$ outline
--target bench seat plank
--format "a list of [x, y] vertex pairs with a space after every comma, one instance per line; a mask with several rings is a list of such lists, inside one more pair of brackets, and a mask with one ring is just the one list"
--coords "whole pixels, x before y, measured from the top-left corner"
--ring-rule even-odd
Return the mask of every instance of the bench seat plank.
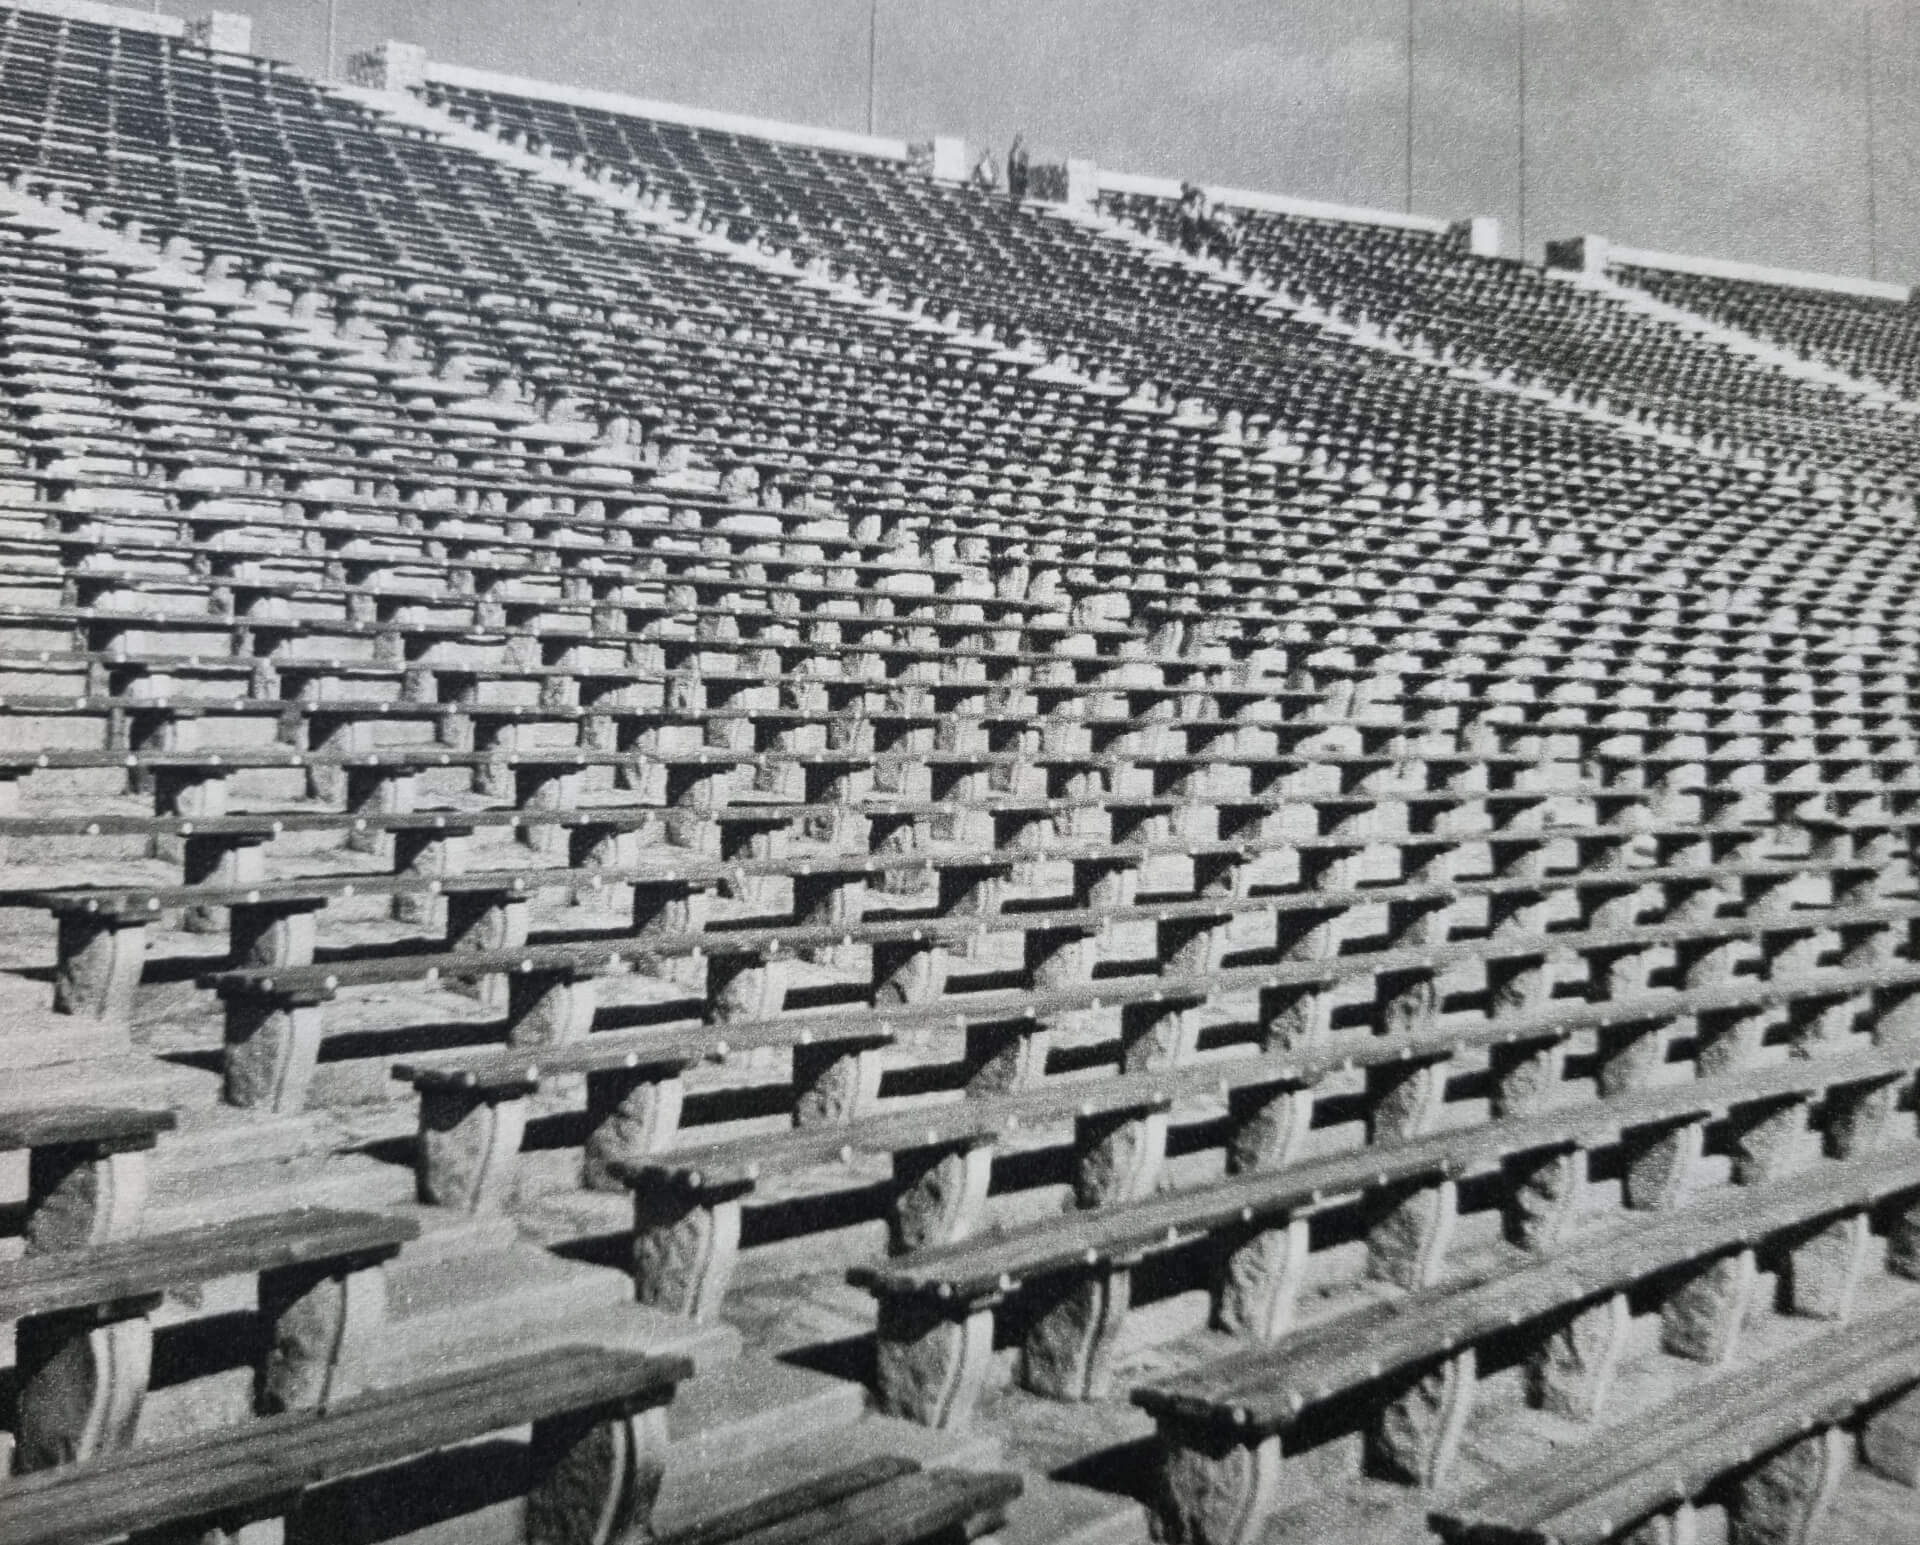
[[289, 1268], [312, 1262], [336, 1263], [353, 1257], [379, 1258], [418, 1235], [418, 1223], [402, 1216], [314, 1209], [255, 1217], [112, 1242], [82, 1250], [50, 1251], [0, 1265], [0, 1321], [146, 1297], [234, 1274]]
[[646, 1403], [691, 1374], [686, 1358], [648, 1356], [574, 1345], [352, 1398], [323, 1413], [298, 1412], [55, 1469], [0, 1485], [0, 1545], [90, 1545], [163, 1522], [201, 1518], [289, 1496], [310, 1487], [474, 1438], [562, 1415]]
[[1581, 1146], [1632, 1125], [1703, 1119], [1740, 1102], [1781, 1098], [1850, 1081], [1865, 1081], [1912, 1071], [1917, 1053], [1898, 1048], [1827, 1060], [1788, 1063], [1732, 1078], [1704, 1080], [1603, 1099], [1530, 1118], [1503, 1121], [1310, 1160], [1279, 1171], [1252, 1173], [1174, 1194], [1036, 1222], [850, 1270], [849, 1280], [879, 1293], [968, 1301], [1006, 1291], [1023, 1277], [1047, 1274], [1174, 1244], [1259, 1215], [1286, 1212], [1368, 1188], [1456, 1176], [1533, 1149]]
[[614, 1163], [615, 1171], [632, 1185], [671, 1176], [702, 1177], [707, 1183], [754, 1179], [760, 1174], [831, 1161], [848, 1152], [881, 1154], [1005, 1135], [1082, 1116], [1164, 1108], [1183, 1098], [1220, 1095], [1242, 1085], [1296, 1081], [1291, 1058], [1261, 1056], [1236, 1058], [1160, 1071], [1086, 1079], [1057, 1079], [1040, 1089], [963, 1098], [855, 1120], [684, 1147]]
[[1837, 1212], [1872, 1206], [1883, 1197], [1920, 1188], [1920, 1154], [1895, 1160], [1878, 1155], [1864, 1160], [1829, 1164], [1777, 1183], [1751, 1187], [1726, 1187], [1671, 1213], [1630, 1220], [1602, 1229], [1545, 1259], [1512, 1270], [1502, 1263], [1480, 1279], [1379, 1301], [1263, 1348], [1245, 1348], [1195, 1371], [1134, 1390], [1133, 1402], [1159, 1416], [1248, 1438], [1285, 1429], [1306, 1405], [1348, 1392], [1522, 1323], [1595, 1299], [1675, 1265], [1700, 1260]]
[[1696, 1497], [1723, 1473], [1819, 1427], [1834, 1422], [1883, 1394], [1920, 1382], [1920, 1314], [1908, 1303], [1884, 1310], [1804, 1341], [1777, 1356], [1701, 1381], [1656, 1409], [1538, 1465], [1504, 1475], [1489, 1485], [1429, 1515], [1434, 1528], [1459, 1545], [1593, 1545], [1611, 1539], [1650, 1514]]
[[133, 1149], [151, 1147], [157, 1136], [176, 1127], [175, 1113], [165, 1110], [76, 1105], [68, 1106], [30, 1107], [0, 1110], [0, 1151], [81, 1145]]

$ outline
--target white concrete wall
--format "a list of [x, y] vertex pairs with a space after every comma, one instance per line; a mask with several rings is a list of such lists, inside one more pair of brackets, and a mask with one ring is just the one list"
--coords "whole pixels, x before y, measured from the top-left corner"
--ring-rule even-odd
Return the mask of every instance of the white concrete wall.
[[737, 115], [584, 88], [566, 86], [464, 67], [430, 62], [425, 65], [425, 79], [455, 86], [513, 94], [535, 99], [787, 143], [902, 161], [907, 159], [908, 147], [905, 141]]
[[[1258, 212], [1278, 213], [1309, 218], [1343, 221], [1442, 234], [1449, 228], [1446, 220], [1355, 206], [1347, 206], [1243, 189], [1206, 185], [1205, 190], [1211, 200]], [[1178, 199], [1181, 183], [1177, 180], [1114, 172], [1103, 168], [1097, 174], [1100, 191]]]
[[1639, 267], [1903, 302], [1911, 300], [1910, 286], [1847, 276], [1774, 267], [1713, 258], [1610, 245], [1606, 256], [1609, 264]]
[[212, 51], [236, 54], [251, 54], [251, 17], [245, 14], [221, 11], [214, 11], [188, 22], [184, 35], [187, 40]]
[[97, 3], [92, 0], [8, 0], [13, 8], [108, 26], [180, 38], [186, 30], [186, 22], [179, 17], [155, 14], [142, 10]]

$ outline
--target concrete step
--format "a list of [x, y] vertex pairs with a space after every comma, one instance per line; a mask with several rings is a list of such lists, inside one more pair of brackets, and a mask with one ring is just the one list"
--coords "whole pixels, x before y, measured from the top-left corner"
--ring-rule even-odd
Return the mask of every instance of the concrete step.
[[865, 1415], [867, 1396], [863, 1386], [748, 1351], [731, 1363], [686, 1384], [676, 1398], [668, 1420], [673, 1445], [668, 1465], [698, 1471], [789, 1441], [796, 1432], [823, 1435], [854, 1424]]
[[1152, 1538], [1147, 1510], [1130, 1498], [1029, 1474], [1025, 1478], [1025, 1493], [1010, 1507], [1006, 1527], [993, 1538], [997, 1545], [1146, 1545]]
[[284, 1114], [225, 1106], [187, 1108], [179, 1112], [175, 1130], [163, 1138], [155, 1169], [186, 1173], [215, 1170], [247, 1163], [277, 1163], [296, 1160], [320, 1161], [334, 1150], [334, 1133], [323, 1115], [304, 1113]]
[[20, 1072], [57, 1066], [64, 1068], [63, 1077], [81, 1078], [86, 1070], [77, 1065], [99, 1059], [127, 1057], [131, 1051], [127, 1029], [88, 1017], [58, 1014], [16, 994], [41, 992], [39, 984], [0, 975], [0, 1001], [7, 1005], [0, 1013], [0, 1076], [9, 1080]]
[[988, 1470], [1000, 1464], [1001, 1451], [997, 1440], [981, 1434], [943, 1432], [884, 1417], [868, 1416], [851, 1424], [746, 1454], [717, 1455], [704, 1464], [669, 1463], [655, 1515], [658, 1533], [669, 1534], [721, 1509], [739, 1506], [793, 1487], [813, 1477], [876, 1456], [899, 1456], [930, 1466]]
[[[622, 1271], [564, 1260], [516, 1237], [502, 1237], [510, 1223], [465, 1220], [429, 1229], [387, 1268], [388, 1316], [374, 1360], [379, 1383], [389, 1384], [541, 1348], [576, 1343], [690, 1356], [702, 1372], [729, 1364], [739, 1353], [738, 1333], [723, 1325], [704, 1326], [633, 1302], [631, 1281]], [[413, 1208], [414, 1217], [432, 1211]]]
[[202, 1170], [164, 1170], [150, 1193], [145, 1226], [149, 1231], [192, 1226], [257, 1214], [306, 1207], [327, 1207], [348, 1210], [384, 1210], [413, 1201], [415, 1183], [409, 1171], [357, 1155], [335, 1155], [321, 1162], [308, 1159], [274, 1160], [250, 1166], [243, 1161]]
[[134, 1052], [121, 1055], [95, 1056], [0, 1069], [0, 1080], [8, 1105], [27, 1106], [81, 1103], [178, 1109], [203, 1102], [204, 1078], [195, 1071]]

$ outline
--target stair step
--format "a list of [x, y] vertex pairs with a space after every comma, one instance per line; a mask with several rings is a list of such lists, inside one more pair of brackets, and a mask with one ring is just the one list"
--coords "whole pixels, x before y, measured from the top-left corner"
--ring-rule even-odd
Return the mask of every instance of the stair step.
[[503, 1214], [470, 1214], [450, 1208], [422, 1204], [411, 1200], [386, 1209], [412, 1219], [420, 1229], [419, 1235], [403, 1247], [402, 1257], [410, 1267], [423, 1268], [432, 1263], [437, 1270], [460, 1269], [459, 1257], [480, 1255], [485, 1252], [511, 1250], [524, 1242], [515, 1222]]
[[745, 1353], [734, 1362], [683, 1387], [669, 1413], [670, 1465], [707, 1466], [779, 1444], [797, 1432], [821, 1435], [855, 1424], [866, 1412], [866, 1391], [861, 1385], [753, 1353]]
[[0, 1069], [4, 1075], [5, 1099], [11, 1107], [79, 1103], [178, 1109], [201, 1101], [202, 1079], [192, 1071], [137, 1053], [131, 1053]]
[[[565, 1260], [501, 1230], [513, 1227], [509, 1221], [459, 1219], [430, 1224], [421, 1239], [410, 1243], [387, 1269], [388, 1318], [377, 1359], [383, 1383], [546, 1347], [578, 1342], [634, 1350], [685, 1353], [703, 1370], [720, 1367], [739, 1354], [739, 1337], [729, 1326], [704, 1326], [633, 1302], [631, 1279], [622, 1271]], [[407, 1202], [399, 1209], [424, 1220], [430, 1211]]]
[[322, 1116], [306, 1114], [281, 1114], [219, 1106], [207, 1108], [190, 1108], [180, 1112], [176, 1129], [164, 1138], [159, 1156], [164, 1168], [209, 1169], [251, 1161], [258, 1163], [304, 1158], [325, 1158], [334, 1148], [332, 1129]]
[[735, 1507], [784, 1491], [813, 1477], [876, 1456], [895, 1456], [949, 1468], [992, 1469], [1000, 1463], [999, 1441], [980, 1434], [939, 1431], [886, 1417], [868, 1416], [850, 1425], [746, 1454], [734, 1453], [702, 1464], [669, 1463], [655, 1512], [656, 1532], [665, 1535], [684, 1528], [721, 1509]]
[[145, 1224], [148, 1230], [194, 1226], [244, 1216], [303, 1207], [330, 1207], [348, 1210], [381, 1210], [413, 1200], [414, 1180], [408, 1171], [358, 1156], [337, 1154], [323, 1164], [288, 1162], [257, 1166], [238, 1165], [166, 1175], [150, 1195]]
[[[131, 1049], [127, 1029], [85, 1016], [66, 1015], [21, 1003], [11, 995], [17, 983], [11, 978], [0, 978], [0, 991], [8, 995], [9, 1007], [0, 1028], [0, 1074], [10, 1076], [25, 1070], [60, 1066], [63, 1077], [79, 1081], [86, 1076], [85, 1062], [128, 1057]], [[37, 984], [19, 983], [23, 991], [37, 990]]]
[[533, 1245], [517, 1241], [503, 1248], [487, 1243], [473, 1248], [417, 1254], [405, 1251], [388, 1269], [389, 1314], [395, 1321], [469, 1315], [482, 1304], [490, 1314], [549, 1301], [555, 1313], [596, 1308], [631, 1300], [631, 1284], [623, 1272], [560, 1259]]
[[994, 1537], [995, 1545], [1146, 1545], [1152, 1538], [1147, 1509], [1131, 1498], [1028, 1474], [1023, 1495], [1009, 1508], [1006, 1527]]
[[479, 1298], [455, 1312], [390, 1319], [372, 1361], [372, 1383], [385, 1387], [562, 1345], [588, 1345], [611, 1350], [685, 1356], [693, 1362], [696, 1379], [727, 1366], [739, 1353], [738, 1335], [723, 1325], [703, 1325], [632, 1302], [602, 1303], [561, 1310], [549, 1294], [544, 1311], [524, 1295], [497, 1308]]

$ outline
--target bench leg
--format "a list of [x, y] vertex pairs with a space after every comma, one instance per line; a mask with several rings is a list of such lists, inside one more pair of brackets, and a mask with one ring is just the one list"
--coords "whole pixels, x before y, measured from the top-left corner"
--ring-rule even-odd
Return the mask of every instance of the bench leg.
[[1535, 1043], [1509, 1047], [1496, 1047], [1490, 1057], [1497, 1079], [1497, 1090], [1494, 1100], [1494, 1116], [1504, 1118], [1536, 1113], [1551, 1103], [1565, 1078], [1566, 1041], [1558, 1038], [1544, 1044]]
[[626, 1189], [611, 1167], [615, 1160], [662, 1151], [671, 1144], [679, 1130], [686, 1086], [681, 1077], [642, 1077], [623, 1071], [587, 1074], [586, 1082], [589, 1131], [583, 1158], [582, 1183], [587, 1189], [609, 1191]]
[[79, 913], [64, 913], [59, 917], [54, 1004], [58, 1013], [95, 1018], [124, 1029], [130, 1022], [146, 956], [146, 929], [143, 923]]
[[1564, 1240], [1578, 1211], [1585, 1187], [1587, 1156], [1582, 1150], [1517, 1157], [1508, 1167], [1511, 1183], [1503, 1224], [1508, 1241], [1532, 1252], [1551, 1249]]
[[1868, 1215], [1864, 1211], [1829, 1223], [1792, 1248], [1788, 1274], [1791, 1309], [1794, 1313], [1818, 1319], [1843, 1320], [1850, 1314], [1856, 1292], [1866, 1272], [1874, 1240]]
[[651, 1538], [650, 1519], [663, 1477], [668, 1437], [665, 1404], [613, 1418], [573, 1415], [534, 1425], [529, 1456], [533, 1483], [526, 1494], [526, 1545], [615, 1545], [623, 1540]]
[[878, 1007], [922, 1005], [939, 999], [944, 993], [950, 965], [950, 956], [942, 945], [883, 940], [872, 947], [873, 1002]]
[[1114, 1112], [1102, 1116], [1081, 1118], [1076, 1124], [1074, 1192], [1077, 1207], [1095, 1208], [1152, 1195], [1159, 1182], [1164, 1162], [1169, 1120], [1164, 1110], [1142, 1112]]
[[[527, 944], [530, 907], [525, 899], [481, 892], [460, 892], [446, 896], [447, 950], [453, 953], [480, 953], [519, 948]], [[445, 984], [449, 990], [474, 997], [485, 1009], [506, 1010], [509, 978], [497, 972], [473, 979], [469, 985], [454, 977]]]
[[1739, 1185], [1756, 1185], [1784, 1177], [1813, 1155], [1809, 1155], [1808, 1101], [1795, 1099], [1764, 1108], [1761, 1112], [1741, 1120], [1733, 1148], [1733, 1179]]
[[773, 1017], [784, 1008], [793, 962], [784, 958], [764, 959], [743, 955], [716, 957], [709, 964], [707, 990], [711, 1022], [719, 1024]]
[[1629, 1150], [1623, 1190], [1629, 1209], [1662, 1210], [1678, 1205], [1687, 1196], [1704, 1150], [1704, 1126], [1698, 1122], [1686, 1122], [1634, 1143]]
[[1728, 1504], [1728, 1545], [1807, 1545], [1819, 1539], [1822, 1519], [1852, 1459], [1850, 1435], [1836, 1425], [1806, 1437], [1782, 1449], [1740, 1479]]
[[431, 1089], [420, 1093], [416, 1157], [416, 1189], [419, 1202], [475, 1213], [500, 1211], [512, 1199], [516, 1188], [517, 1170], [530, 1101], [524, 1089], [496, 1095], [492, 1092]]
[[1442, 1485], [1448, 1475], [1473, 1405], [1478, 1382], [1475, 1352], [1471, 1347], [1452, 1357], [1384, 1405], [1372, 1423], [1367, 1442], [1368, 1468], [1373, 1473], [1427, 1489]]
[[24, 1233], [26, 1253], [80, 1249], [136, 1234], [147, 1195], [148, 1177], [147, 1155], [143, 1150], [103, 1154], [88, 1146], [51, 1146], [34, 1150], [29, 1159], [28, 1210]]
[[1103, 1397], [1110, 1386], [1112, 1354], [1129, 1308], [1132, 1272], [1124, 1265], [1095, 1269], [1057, 1279], [1041, 1291], [1052, 1290], [1028, 1328], [1022, 1351], [1020, 1380], [1029, 1391], [1064, 1401], [1078, 1401]]
[[1036, 1088], [1043, 1082], [1053, 1040], [1051, 1024], [1043, 1021], [1004, 1026], [970, 1026], [966, 1056], [971, 1070], [966, 1086], [969, 1097], [982, 1097]]
[[1206, 1433], [1174, 1435], [1162, 1429], [1163, 1462], [1159, 1510], [1163, 1539], [1171, 1545], [1251, 1545], [1260, 1539], [1279, 1502], [1285, 1462], [1278, 1435], [1248, 1446]]
[[1214, 1329], [1264, 1342], [1276, 1339], [1291, 1329], [1310, 1250], [1310, 1230], [1307, 1218], [1298, 1216], [1277, 1227], [1260, 1229], [1230, 1248], [1223, 1262], [1212, 1314]]
[[1920, 1388], [1915, 1388], [1877, 1412], [1861, 1428], [1861, 1455], [1864, 1463], [1880, 1476], [1911, 1488], [1920, 1488]]
[[870, 1113], [877, 1103], [884, 1064], [881, 1049], [870, 1046], [851, 1048], [844, 1043], [833, 1045], [799, 1045], [793, 1050], [793, 1080], [796, 1091], [795, 1125], [841, 1124]]
[[741, 1220], [740, 1194], [716, 1197], [665, 1186], [648, 1186], [635, 1190], [635, 1233], [631, 1268], [638, 1301], [708, 1324], [717, 1318], [737, 1260]]
[[1390, 1203], [1368, 1234], [1367, 1276], [1410, 1290], [1428, 1285], [1437, 1279], [1457, 1218], [1457, 1186], [1450, 1180], [1417, 1189]]
[[1597, 1033], [1598, 1066], [1597, 1079], [1601, 1094], [1611, 1096], [1646, 1087], [1655, 1080], [1666, 1060], [1671, 1032], [1671, 1021], [1651, 1020], [1604, 1027]]
[[1920, 1280], [1920, 1202], [1908, 1202], [1890, 1219], [1887, 1234], [1887, 1271], [1911, 1280]]
[[1394, 1065], [1370, 1069], [1367, 1078], [1367, 1097], [1370, 1108], [1369, 1141], [1376, 1144], [1398, 1142], [1431, 1132], [1441, 1112], [1450, 1069], [1446, 1060], [1424, 1062], [1410, 1067]]
[[385, 1268], [377, 1265], [354, 1271], [319, 1274], [295, 1270], [263, 1276], [260, 1292], [261, 1309], [271, 1334], [256, 1385], [256, 1411], [262, 1415], [321, 1409], [362, 1389], [371, 1370], [371, 1353], [387, 1315]]
[[889, 1248], [893, 1255], [962, 1240], [976, 1232], [984, 1216], [995, 1150], [990, 1140], [940, 1149], [926, 1149], [897, 1153], [894, 1158], [895, 1198], [889, 1217]]
[[1691, 1502], [1683, 1502], [1669, 1510], [1655, 1515], [1619, 1537], [1619, 1545], [1699, 1545], [1700, 1537], [1697, 1512]]
[[322, 1032], [322, 1006], [317, 1003], [283, 1003], [268, 999], [233, 997], [226, 1004], [223, 1096], [228, 1105], [290, 1113], [301, 1112], [317, 1061]]
[[1263, 990], [1260, 996], [1261, 1050], [1265, 1052], [1303, 1050], [1323, 1040], [1330, 1031], [1334, 991], [1321, 985], [1289, 985]]
[[515, 1048], [542, 1047], [572, 1043], [589, 1036], [597, 1006], [597, 983], [593, 977], [578, 977], [569, 972], [539, 972], [527, 974], [514, 973], [508, 977], [507, 1012], [510, 1044]]
[[1251, 1086], [1234, 1090], [1229, 1097], [1230, 1134], [1226, 1147], [1228, 1173], [1244, 1174], [1282, 1167], [1296, 1158], [1311, 1128], [1314, 1095], [1311, 1087], [1285, 1086]]
[[991, 1307], [953, 1315], [938, 1307], [906, 1298], [883, 1298], [878, 1315], [877, 1366], [877, 1401], [884, 1412], [936, 1428], [951, 1429], [964, 1426], [969, 1419], [992, 1361], [994, 1324]]
[[1828, 1093], [1827, 1144], [1832, 1157], [1846, 1159], [1866, 1156], [1901, 1140], [1897, 1129], [1902, 1082], [1892, 1080], [1852, 1090], [1833, 1090]]
[[1594, 1421], [1605, 1406], [1631, 1324], [1630, 1304], [1625, 1294], [1615, 1293], [1574, 1314], [1572, 1318], [1551, 1332], [1530, 1359], [1526, 1370], [1529, 1404], [1573, 1420]]
[[22, 1474], [79, 1461], [131, 1445], [151, 1371], [152, 1330], [145, 1314], [99, 1322], [88, 1314], [21, 1321], [16, 1328], [15, 1471]]
[[1670, 1354], [1717, 1366], [1726, 1364], [1737, 1347], [1740, 1330], [1754, 1302], [1759, 1279], [1754, 1251], [1745, 1248], [1703, 1266], [1669, 1295], [1661, 1307], [1661, 1346]]
[[230, 909], [230, 936], [235, 964], [246, 967], [310, 965], [315, 955], [318, 916], [324, 905], [297, 903], [293, 904], [237, 904]]
[[1176, 1002], [1142, 1004], [1129, 1007], [1124, 1017], [1122, 1061], [1123, 1072], [1136, 1072], [1183, 1066], [1192, 1059], [1204, 1020], [1194, 1008], [1179, 1006]]

